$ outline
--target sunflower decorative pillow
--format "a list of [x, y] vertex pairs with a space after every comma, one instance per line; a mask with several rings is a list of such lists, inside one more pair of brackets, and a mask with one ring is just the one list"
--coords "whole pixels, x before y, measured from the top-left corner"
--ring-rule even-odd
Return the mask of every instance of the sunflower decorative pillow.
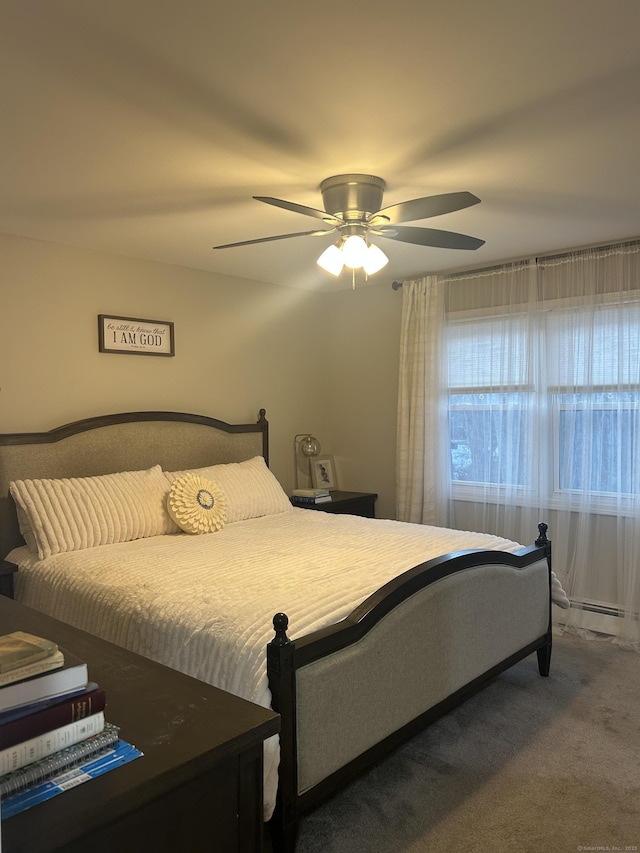
[[167, 499], [167, 512], [182, 531], [192, 534], [200, 534], [213, 532], [222, 528], [226, 522], [227, 510], [225, 495], [217, 484], [193, 472], [184, 472], [172, 484]]

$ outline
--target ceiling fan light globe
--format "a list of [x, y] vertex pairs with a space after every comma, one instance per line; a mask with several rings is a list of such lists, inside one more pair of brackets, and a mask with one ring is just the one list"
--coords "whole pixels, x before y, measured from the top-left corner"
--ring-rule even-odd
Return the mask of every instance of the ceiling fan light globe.
[[367, 254], [364, 262], [363, 267], [367, 275], [372, 275], [382, 269], [387, 264], [389, 260], [385, 253], [378, 247], [372, 244], [370, 244], [367, 249]]
[[342, 249], [342, 253], [345, 265], [353, 269], [362, 267], [366, 260], [368, 249], [366, 242], [363, 237], [356, 235], [350, 235], [344, 242]]
[[326, 271], [335, 276], [339, 275], [344, 265], [344, 259], [342, 253], [337, 245], [333, 244], [326, 249], [317, 260], [317, 264]]

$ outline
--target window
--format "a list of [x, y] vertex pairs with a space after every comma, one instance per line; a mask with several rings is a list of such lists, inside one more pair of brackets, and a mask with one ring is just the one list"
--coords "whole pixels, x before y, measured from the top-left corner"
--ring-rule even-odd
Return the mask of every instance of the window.
[[527, 435], [527, 408], [525, 395], [516, 393], [478, 393], [474, 394], [449, 394], [449, 434], [451, 454], [451, 477], [453, 481], [500, 485], [527, 486], [526, 459]]
[[548, 303], [536, 313], [512, 313], [499, 317], [448, 318], [445, 330], [448, 390], [449, 470], [453, 496], [474, 498], [474, 489], [509, 488], [524, 496], [527, 492], [550, 504], [562, 498], [590, 498], [594, 504], [640, 496], [640, 308], [640, 302], [613, 304], [609, 302], [576, 308]]
[[500, 317], [466, 319], [448, 323], [446, 334], [449, 396], [448, 409], [451, 481], [459, 485], [531, 487], [530, 459], [531, 455], [531, 414], [533, 385], [532, 378], [530, 322], [526, 314], [518, 313]]
[[554, 430], [557, 445], [554, 490], [558, 493], [573, 493], [586, 492], [605, 497], [638, 495], [637, 454], [639, 432], [638, 413], [639, 394], [632, 392], [618, 393], [612, 391], [601, 393], [553, 394]]

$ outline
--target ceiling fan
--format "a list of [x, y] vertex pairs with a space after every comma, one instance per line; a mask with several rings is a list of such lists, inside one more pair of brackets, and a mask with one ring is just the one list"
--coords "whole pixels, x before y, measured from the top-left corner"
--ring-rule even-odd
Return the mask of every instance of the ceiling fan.
[[368, 241], [371, 235], [424, 246], [453, 249], [474, 250], [483, 245], [483, 240], [458, 233], [429, 228], [399, 225], [403, 222], [420, 220], [460, 210], [480, 202], [479, 198], [468, 192], [457, 192], [412, 199], [382, 209], [381, 205], [386, 184], [380, 177], [362, 174], [345, 174], [327, 178], [320, 185], [324, 211], [274, 197], [254, 196], [256, 200], [321, 220], [327, 227], [321, 229], [279, 235], [231, 243], [213, 247], [223, 249], [256, 244], [297, 237], [328, 235], [337, 232], [340, 238], [318, 257], [318, 265], [337, 276], [345, 265], [353, 269], [361, 267], [370, 275], [386, 265], [388, 259], [380, 249]]

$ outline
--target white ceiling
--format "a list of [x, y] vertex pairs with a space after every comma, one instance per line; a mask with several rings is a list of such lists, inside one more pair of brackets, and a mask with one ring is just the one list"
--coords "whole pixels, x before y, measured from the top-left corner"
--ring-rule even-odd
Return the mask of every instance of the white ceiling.
[[377, 239], [392, 261], [374, 280], [399, 279], [640, 236], [640, 51], [640, 2], [633, 0], [315, 0], [0, 0], [0, 61], [2, 128], [0, 135], [0, 231], [297, 287], [327, 290], [352, 284], [347, 274], [337, 283], [314, 263], [332, 237], [308, 237], [213, 252], [212, 245], [317, 228], [319, 221], [252, 200], [253, 195], [274, 196], [317, 208], [323, 206], [318, 184], [330, 175], [352, 172], [380, 175], [387, 183], [384, 205], [442, 192], [469, 191], [482, 198], [478, 206], [415, 224], [467, 233], [487, 241], [475, 252], [428, 248]]

